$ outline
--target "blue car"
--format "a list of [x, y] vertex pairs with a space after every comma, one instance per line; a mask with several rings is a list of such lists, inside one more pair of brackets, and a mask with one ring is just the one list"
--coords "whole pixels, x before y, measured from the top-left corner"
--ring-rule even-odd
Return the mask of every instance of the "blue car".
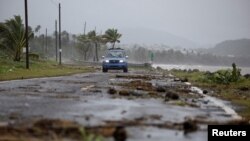
[[108, 70], [123, 70], [123, 72], [128, 72], [128, 65], [127, 60], [128, 56], [126, 56], [125, 51], [125, 50], [119, 48], [115, 48], [113, 49], [109, 49], [106, 54], [106, 56], [103, 56], [102, 69], [103, 72], [108, 72]]

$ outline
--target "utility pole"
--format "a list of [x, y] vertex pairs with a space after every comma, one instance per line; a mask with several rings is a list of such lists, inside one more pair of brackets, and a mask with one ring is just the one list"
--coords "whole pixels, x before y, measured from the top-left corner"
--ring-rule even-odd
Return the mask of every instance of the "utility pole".
[[55, 54], [56, 52], [56, 63], [58, 60], [58, 50], [57, 43], [58, 39], [57, 34], [57, 20], [55, 20], [55, 45], [56, 49], [55, 47], [56, 51]]
[[71, 59], [73, 59], [73, 46], [75, 46], [75, 39], [73, 39], [73, 45], [71, 45]]
[[46, 27], [45, 34], [45, 49], [46, 59], [48, 56], [48, 47], [47, 34], [47, 29]]
[[28, 7], [27, 0], [25, 0], [25, 28], [26, 28], [25, 32], [25, 36], [26, 40], [25, 39], [26, 45], [26, 69], [29, 69], [29, 48], [28, 33]]
[[62, 57], [61, 54], [62, 56], [61, 42], [61, 6], [59, 2], [59, 65], [63, 64], [62, 63], [62, 59], [61, 61]]
[[45, 34], [42, 34], [42, 42], [43, 40], [42, 45], [42, 50], [44, 54], [44, 58], [45, 57], [45, 53], [46, 55], [45, 50]]
[[86, 22], [85, 20], [84, 27], [84, 36], [86, 32]]

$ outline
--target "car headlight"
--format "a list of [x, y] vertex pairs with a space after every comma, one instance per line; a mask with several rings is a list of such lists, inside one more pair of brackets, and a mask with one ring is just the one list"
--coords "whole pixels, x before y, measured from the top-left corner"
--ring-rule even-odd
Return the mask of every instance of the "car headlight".
[[105, 60], [106, 63], [109, 63], [109, 60]]
[[118, 62], [122, 63], [125, 61], [121, 60]]

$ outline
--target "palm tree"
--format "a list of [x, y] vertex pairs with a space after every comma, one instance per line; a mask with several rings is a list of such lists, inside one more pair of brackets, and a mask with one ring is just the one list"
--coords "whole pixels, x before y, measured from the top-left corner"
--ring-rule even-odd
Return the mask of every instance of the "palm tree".
[[35, 33], [38, 33], [40, 31], [41, 27], [41, 25], [37, 25], [35, 29], [34, 30]]
[[[14, 18], [5, 21], [5, 23], [0, 23], [0, 46], [5, 48], [6, 53], [8, 53], [12, 56], [14, 61], [20, 61], [21, 59], [22, 49], [25, 45], [25, 40], [26, 42], [25, 35], [25, 28], [23, 24], [22, 25], [22, 20], [20, 16], [14, 16]], [[30, 27], [29, 29], [29, 37], [32, 37], [33, 35], [32, 29]]]
[[61, 32], [62, 44], [65, 45], [69, 44], [70, 38], [69, 37], [69, 33], [65, 30]]
[[93, 43], [94, 43], [95, 47], [95, 56], [94, 60], [99, 61], [98, 54], [98, 44], [102, 42], [102, 37], [97, 35], [95, 30], [91, 30], [93, 31], [88, 32], [87, 36], [89, 40]]
[[117, 42], [120, 43], [119, 37], [120, 39], [122, 35], [123, 34], [118, 33], [118, 30], [116, 29], [108, 29], [107, 31], [106, 29], [105, 35], [104, 33], [103, 37], [106, 42], [109, 42], [113, 44], [112, 47], [113, 49], [115, 47], [115, 43]]
[[87, 51], [88, 53], [90, 46], [89, 48], [90, 41], [91, 40], [89, 40], [87, 35], [81, 35], [77, 36], [77, 46], [80, 50], [82, 53], [83, 51], [84, 57], [85, 62], [87, 59]]

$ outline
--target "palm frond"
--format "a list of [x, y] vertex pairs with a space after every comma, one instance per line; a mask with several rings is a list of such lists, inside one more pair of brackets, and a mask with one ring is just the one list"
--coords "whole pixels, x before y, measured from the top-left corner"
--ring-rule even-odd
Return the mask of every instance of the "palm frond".
[[[14, 58], [13, 59], [19, 62], [22, 49], [25, 45], [25, 40], [26, 42], [25, 35], [25, 28], [23, 24], [22, 25], [22, 20], [20, 16], [14, 16], [14, 18], [7, 20], [3, 23], [0, 24], [0, 31], [1, 43], [0, 41], [1, 46], [6, 46], [4, 47], [9, 49], [7, 50], [12, 50], [13, 54], [12, 54]], [[30, 39], [33, 35], [32, 29], [29, 29], [29, 37]]]
[[106, 30], [105, 34], [103, 36], [104, 40], [107, 42], [113, 43], [113, 47], [116, 42], [118, 42], [119, 44], [120, 40], [119, 39], [121, 38], [122, 34], [118, 33], [118, 30], [113, 28], [114, 29], [110, 29]]

